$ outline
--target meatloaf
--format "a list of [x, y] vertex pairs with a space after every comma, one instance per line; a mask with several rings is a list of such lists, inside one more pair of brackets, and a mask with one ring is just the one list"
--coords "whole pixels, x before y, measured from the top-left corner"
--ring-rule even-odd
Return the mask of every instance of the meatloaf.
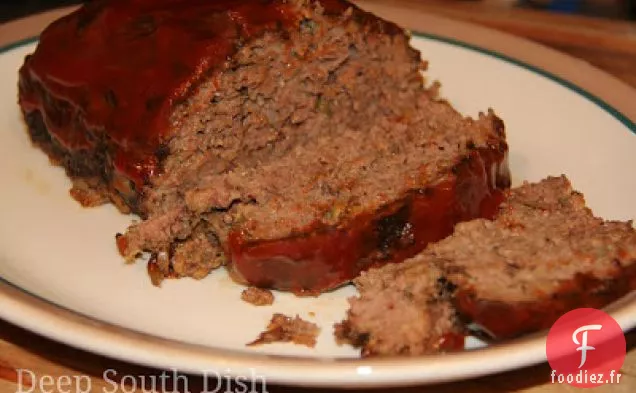
[[426, 87], [421, 73], [426, 66], [402, 29], [341, 0], [95, 0], [49, 26], [20, 71], [19, 100], [32, 140], [73, 178], [72, 196], [88, 207], [111, 201], [123, 211], [135, 213], [142, 219], [117, 237], [117, 247], [128, 262], [146, 252], [150, 253], [149, 271], [156, 284], [166, 277], [203, 277], [216, 267], [227, 264], [235, 280], [246, 284], [312, 294], [336, 287], [369, 267], [402, 260], [422, 250], [427, 243], [449, 235], [455, 222], [492, 215], [509, 181], [504, 125], [490, 110], [475, 119], [463, 117]]
[[349, 300], [351, 306], [346, 320], [335, 325], [335, 337], [340, 344], [347, 343], [362, 348], [362, 356], [399, 355], [409, 356], [464, 349], [464, 329], [450, 300], [451, 291], [440, 269], [429, 260], [424, 259], [415, 263], [411, 259], [401, 264], [389, 264], [380, 269], [374, 268], [362, 273], [354, 282], [361, 296]]
[[[340, 338], [363, 348], [363, 355], [421, 354], [445, 349], [439, 345], [440, 339], [459, 331], [457, 315], [462, 322], [475, 324], [495, 339], [506, 339], [548, 328], [565, 312], [582, 307], [600, 308], [636, 289], [636, 233], [631, 222], [606, 221], [593, 215], [586, 206], [582, 194], [573, 190], [566, 177], [550, 177], [538, 183], [523, 185], [508, 192], [494, 220], [478, 219], [458, 224], [452, 236], [428, 247], [424, 252], [398, 266], [387, 266], [364, 273], [355, 281], [361, 297], [352, 299], [347, 320], [335, 328]], [[442, 315], [436, 320], [429, 315]]]

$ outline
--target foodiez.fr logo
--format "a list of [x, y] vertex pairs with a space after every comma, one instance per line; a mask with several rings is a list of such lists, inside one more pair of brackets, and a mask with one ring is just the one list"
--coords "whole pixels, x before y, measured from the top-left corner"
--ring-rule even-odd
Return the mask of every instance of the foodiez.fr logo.
[[624, 333], [616, 321], [603, 311], [587, 308], [570, 311], [557, 320], [550, 330], [547, 340], [546, 349], [547, 358], [552, 369], [551, 378], [552, 383], [566, 383], [578, 387], [594, 387], [606, 384], [615, 384], [620, 383], [621, 375], [619, 371], [624, 362], [626, 354], [626, 345]]
[[[575, 350], [581, 351], [581, 362], [578, 368], [581, 369], [584, 365], [587, 359], [587, 351], [597, 349], [588, 345], [588, 330], [601, 330], [603, 326], [598, 324], [596, 325], [587, 325], [580, 327], [573, 332], [572, 338], [573, 342], [578, 345], [578, 344], [582, 345]], [[579, 333], [582, 333], [582, 339], [580, 343], [577, 337]]]

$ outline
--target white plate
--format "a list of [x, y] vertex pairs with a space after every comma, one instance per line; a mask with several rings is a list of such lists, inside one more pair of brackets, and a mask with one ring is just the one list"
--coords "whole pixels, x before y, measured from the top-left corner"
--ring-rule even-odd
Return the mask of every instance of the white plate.
[[[16, 101], [17, 69], [35, 44], [26, 42], [0, 53], [0, 183], [2, 187], [0, 210], [0, 317], [67, 344], [124, 360], [157, 367], [199, 373], [209, 370], [247, 376], [251, 368], [271, 382], [319, 386], [381, 386], [448, 381], [512, 369], [544, 361], [545, 337], [541, 335], [457, 354], [403, 359], [356, 359], [357, 351], [335, 345], [331, 326], [345, 315], [347, 297], [355, 293], [350, 287], [315, 298], [299, 298], [279, 292], [273, 307], [257, 308], [240, 301], [240, 288], [221, 269], [200, 282], [187, 279], [165, 282], [161, 289], [151, 286], [143, 264], [124, 265], [115, 248], [114, 234], [126, 228], [132, 218], [118, 213], [112, 206], [84, 210], [68, 196], [69, 182], [62, 169], [51, 166], [42, 152], [30, 146]], [[514, 183], [538, 180], [548, 175], [568, 174], [575, 187], [584, 192], [593, 211], [607, 219], [636, 219], [636, 177], [629, 173], [636, 167], [636, 126], [627, 118], [589, 94], [546, 73], [498, 55], [455, 42], [432, 37], [414, 36], [413, 43], [431, 63], [428, 75], [443, 82], [443, 94], [463, 113], [474, 116], [492, 106], [506, 122]], [[298, 315], [318, 323], [323, 329], [316, 349], [281, 344], [250, 348], [244, 346], [264, 328], [273, 312]], [[636, 301], [628, 299], [614, 307], [614, 315], [625, 330], [636, 325]]]

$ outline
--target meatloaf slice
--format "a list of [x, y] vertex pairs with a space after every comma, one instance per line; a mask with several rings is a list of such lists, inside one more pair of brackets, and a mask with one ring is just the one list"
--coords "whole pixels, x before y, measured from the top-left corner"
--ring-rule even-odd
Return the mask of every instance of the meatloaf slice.
[[[437, 339], [445, 332], [458, 332], [455, 314], [459, 315], [463, 323], [476, 323], [496, 339], [505, 339], [548, 328], [565, 312], [580, 307], [603, 307], [636, 288], [636, 232], [630, 222], [605, 221], [594, 216], [586, 206], [582, 195], [572, 189], [569, 181], [563, 176], [548, 178], [538, 183], [523, 185], [508, 192], [494, 220], [478, 219], [458, 224], [452, 236], [430, 246], [422, 253], [398, 266], [390, 265], [370, 271], [355, 281], [361, 297], [351, 299], [347, 320], [336, 327], [336, 335], [362, 348], [365, 355], [418, 354], [440, 350]], [[431, 323], [430, 314], [442, 316]]]
[[564, 177], [552, 177], [536, 184], [526, 184], [514, 190], [502, 206], [496, 221], [476, 220], [458, 225], [453, 236], [430, 248], [451, 282], [457, 286], [454, 303], [458, 311], [467, 319], [477, 323], [496, 338], [508, 338], [548, 328], [565, 312], [581, 307], [600, 308], [636, 289], [636, 233], [631, 222], [606, 221], [593, 215], [585, 205], [583, 195], [573, 190], [569, 181]]
[[350, 308], [346, 320], [335, 325], [335, 334], [339, 344], [348, 343], [357, 347], [362, 347], [362, 356], [400, 355], [411, 356], [464, 348], [463, 328], [449, 299], [450, 294], [448, 284], [444, 281], [442, 273], [430, 260], [422, 260], [415, 264], [410, 260], [401, 264], [391, 264], [381, 268], [374, 268], [362, 273], [354, 282], [361, 296], [350, 299]]
[[399, 261], [420, 251], [428, 242], [448, 235], [457, 221], [490, 215], [509, 181], [503, 123], [491, 112], [474, 120], [465, 118], [426, 89], [421, 73], [425, 66], [418, 53], [408, 45], [409, 37], [399, 28], [341, 0], [238, 0], [232, 1], [96, 0], [52, 24], [43, 33], [38, 47], [20, 70], [20, 103], [33, 140], [74, 178], [73, 195], [88, 206], [111, 200], [123, 211], [136, 213], [143, 219], [117, 238], [118, 249], [127, 260], [135, 260], [143, 251], [152, 253], [149, 270], [156, 284], [164, 277], [204, 277], [213, 269], [228, 262], [235, 279], [257, 286], [314, 293], [340, 285], [370, 266]]

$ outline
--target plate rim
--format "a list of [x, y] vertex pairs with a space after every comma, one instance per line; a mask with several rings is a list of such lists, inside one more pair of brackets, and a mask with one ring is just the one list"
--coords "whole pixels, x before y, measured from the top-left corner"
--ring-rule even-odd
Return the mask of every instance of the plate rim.
[[[139, 332], [90, 317], [55, 304], [7, 281], [0, 277], [0, 318], [41, 335], [68, 345], [123, 361], [171, 370], [177, 368], [181, 371], [200, 374], [206, 369], [219, 373], [229, 368], [235, 376], [246, 375], [254, 368], [271, 383], [300, 386], [327, 387], [383, 387], [438, 383], [471, 378], [533, 365], [545, 361], [545, 333], [541, 332], [534, 335], [473, 351], [413, 358], [351, 359], [309, 358], [255, 354], [185, 343]], [[514, 64], [541, 75], [581, 95], [614, 117], [636, 135], [636, 111], [625, 111], [624, 107], [618, 108], [591, 90], [537, 65], [499, 51], [437, 32], [414, 32], [413, 35], [469, 49]], [[523, 44], [536, 46], [580, 66], [579, 60], [511, 35], [463, 22], [445, 20], [441, 17], [428, 15], [427, 20], [440, 19], [443, 26], [451, 25], [481, 29]], [[629, 300], [618, 301], [624, 305], [612, 314], [624, 329], [636, 326], [636, 296], [628, 296]], [[0, 55], [19, 47], [35, 42], [37, 35], [4, 44], [0, 49]], [[475, 356], [495, 356], [499, 362], [481, 362], [480, 367], [475, 367]], [[610, 75], [591, 66], [591, 71], [603, 79], [614, 79]], [[619, 81], [625, 91], [636, 99], [636, 90]], [[48, 14], [59, 16], [61, 11], [56, 10]], [[462, 365], [471, 366], [462, 371]]]

